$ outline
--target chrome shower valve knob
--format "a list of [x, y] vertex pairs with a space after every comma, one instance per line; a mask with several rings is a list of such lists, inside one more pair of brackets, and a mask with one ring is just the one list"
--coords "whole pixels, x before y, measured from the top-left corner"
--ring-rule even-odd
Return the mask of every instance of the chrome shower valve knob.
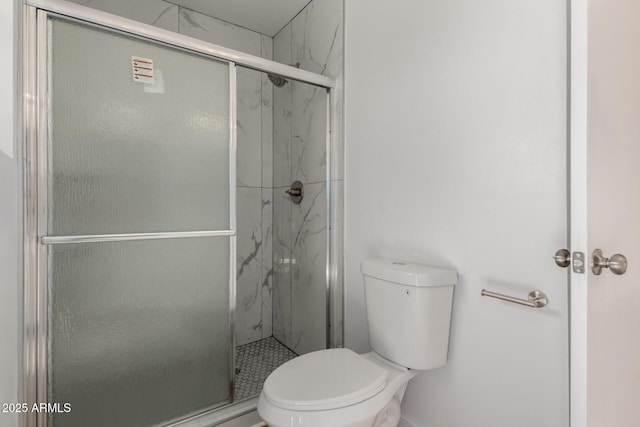
[[293, 182], [290, 188], [285, 191], [291, 198], [292, 202], [296, 204], [300, 204], [304, 196], [304, 185], [299, 181], [297, 180]]

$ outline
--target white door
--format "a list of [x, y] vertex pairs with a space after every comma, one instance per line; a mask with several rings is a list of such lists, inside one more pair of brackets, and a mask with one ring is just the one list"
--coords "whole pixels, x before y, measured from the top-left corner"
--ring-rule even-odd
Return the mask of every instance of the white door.
[[637, 189], [640, 182], [640, 53], [637, 48], [640, 32], [637, 19], [640, 14], [640, 3], [634, 0], [572, 1], [572, 186], [571, 242], [573, 251], [583, 251], [590, 260], [594, 249], [601, 249], [607, 258], [618, 252], [628, 259], [628, 270], [621, 276], [606, 269], [596, 276], [588, 266], [585, 274], [572, 273], [572, 427], [634, 427], [640, 425], [640, 257], [640, 193]]
[[[405, 424], [420, 427], [561, 427], [569, 426], [568, 321], [567, 270], [557, 267], [551, 258], [556, 250], [567, 245], [566, 155], [567, 5], [556, 0], [496, 1], [353, 1], [347, 3], [346, 22], [345, 113], [346, 117], [345, 222], [346, 346], [361, 352], [369, 351], [360, 261], [374, 256], [457, 269], [460, 278], [455, 290], [448, 363], [442, 368], [422, 373], [411, 381], [402, 404]], [[483, 289], [523, 299], [535, 288], [548, 294], [549, 304], [539, 310], [480, 295]]]

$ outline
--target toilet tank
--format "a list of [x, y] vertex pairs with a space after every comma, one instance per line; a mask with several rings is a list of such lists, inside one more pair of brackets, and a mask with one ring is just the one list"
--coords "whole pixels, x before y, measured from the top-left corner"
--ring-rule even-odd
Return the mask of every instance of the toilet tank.
[[371, 347], [376, 353], [388, 360], [405, 367], [418, 370], [434, 369], [443, 366], [447, 360], [452, 304], [454, 287], [457, 282], [457, 272], [450, 270], [390, 260], [375, 259], [363, 261], [360, 266], [364, 278], [365, 299]]

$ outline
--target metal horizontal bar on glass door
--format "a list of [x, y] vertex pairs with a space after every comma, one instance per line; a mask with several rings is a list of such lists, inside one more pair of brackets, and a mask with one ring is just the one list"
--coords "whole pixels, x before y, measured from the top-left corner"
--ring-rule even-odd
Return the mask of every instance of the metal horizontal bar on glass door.
[[70, 236], [44, 236], [40, 238], [40, 243], [44, 245], [66, 244], [89, 243], [112, 242], [129, 241], [152, 240], [177, 239], [190, 238], [217, 237], [224, 237], [233, 236], [237, 233], [233, 230], [219, 230], [217, 231], [202, 231], [180, 232], [137, 233], [125, 234], [84, 235]]
[[61, 0], [25, 0], [25, 4], [69, 18], [77, 19], [156, 41], [182, 48], [241, 65], [248, 68], [285, 77], [290, 79], [323, 87], [336, 88], [336, 81], [328, 77], [271, 60], [193, 38], [167, 30], [108, 13], [69, 1]]

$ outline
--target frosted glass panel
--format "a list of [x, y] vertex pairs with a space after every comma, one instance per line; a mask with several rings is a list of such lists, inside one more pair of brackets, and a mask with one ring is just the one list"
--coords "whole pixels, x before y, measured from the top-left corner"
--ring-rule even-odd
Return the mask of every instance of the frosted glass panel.
[[81, 427], [146, 426], [229, 401], [229, 329], [229, 238], [200, 238], [175, 240], [76, 244], [49, 247], [49, 291], [50, 317], [49, 321], [51, 393], [49, 402], [69, 402], [73, 406], [70, 413], [53, 415], [53, 427]]
[[[135, 38], [79, 24], [53, 19], [51, 23], [51, 45], [49, 55], [50, 89], [50, 141], [48, 149], [49, 173], [49, 235], [69, 235], [229, 229], [229, 65], [205, 57]], [[133, 78], [132, 55], [153, 60], [155, 84], [135, 82]]]

